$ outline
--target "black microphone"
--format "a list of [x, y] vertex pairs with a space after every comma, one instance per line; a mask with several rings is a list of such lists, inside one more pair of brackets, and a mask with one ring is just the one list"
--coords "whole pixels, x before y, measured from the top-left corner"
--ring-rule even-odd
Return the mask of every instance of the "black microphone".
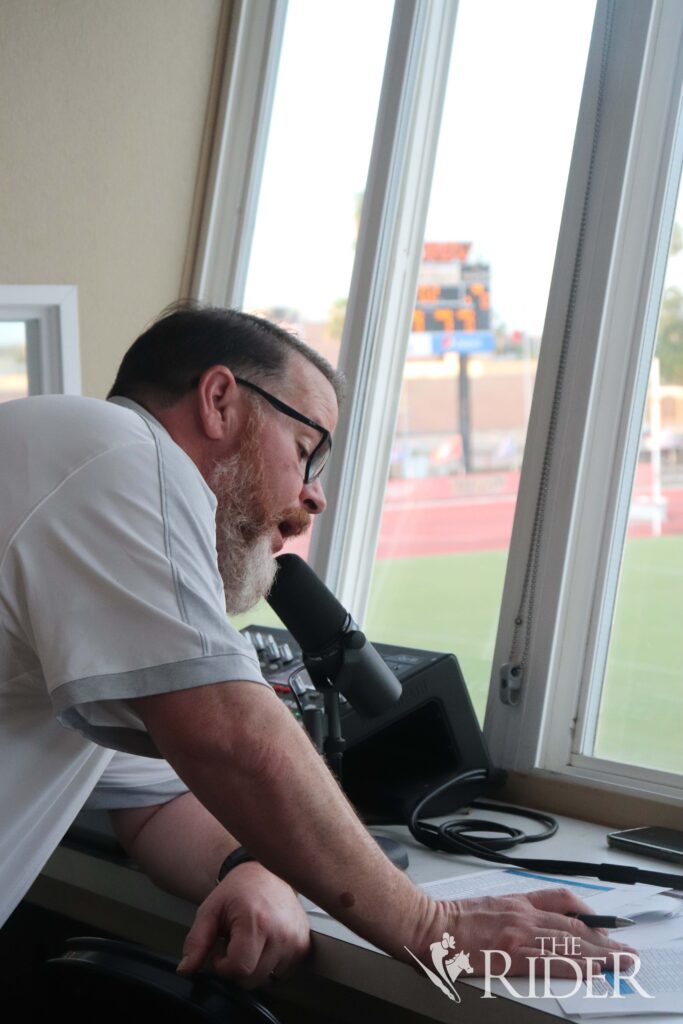
[[267, 601], [302, 649], [304, 664], [316, 688], [323, 691], [333, 688], [342, 693], [356, 711], [368, 717], [381, 715], [398, 700], [402, 691], [400, 683], [344, 608], [304, 560], [294, 554], [285, 554], [276, 558], [279, 568]]

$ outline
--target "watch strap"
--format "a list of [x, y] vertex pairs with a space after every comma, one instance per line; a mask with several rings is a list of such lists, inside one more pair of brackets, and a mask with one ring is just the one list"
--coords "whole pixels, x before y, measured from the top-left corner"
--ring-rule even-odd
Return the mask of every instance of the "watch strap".
[[243, 846], [239, 846], [227, 856], [222, 863], [217, 876], [217, 883], [222, 882], [229, 872], [241, 864], [256, 860]]

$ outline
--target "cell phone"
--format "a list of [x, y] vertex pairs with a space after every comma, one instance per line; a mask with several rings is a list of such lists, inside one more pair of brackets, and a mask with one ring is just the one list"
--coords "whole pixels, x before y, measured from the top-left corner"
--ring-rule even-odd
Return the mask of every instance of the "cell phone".
[[625, 830], [608, 834], [607, 839], [608, 845], [629, 850], [634, 853], [674, 862], [683, 863], [683, 831], [662, 827], [644, 827]]

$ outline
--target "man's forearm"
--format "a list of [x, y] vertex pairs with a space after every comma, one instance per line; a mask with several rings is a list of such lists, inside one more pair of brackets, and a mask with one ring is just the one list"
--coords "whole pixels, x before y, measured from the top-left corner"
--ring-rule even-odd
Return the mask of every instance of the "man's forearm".
[[225, 857], [240, 844], [191, 793], [187, 793], [160, 805], [111, 811], [110, 816], [118, 838], [132, 858], [159, 887], [197, 904], [201, 903], [215, 886], [218, 871]]
[[[434, 930], [436, 908], [402, 873], [393, 867], [363, 827], [312, 745], [286, 709], [269, 693], [256, 684], [235, 683], [192, 691], [164, 695], [162, 704], [155, 704], [155, 697], [134, 701], [159, 748], [197, 797], [263, 864], [364, 937], [396, 955], [405, 957], [404, 944], [420, 941]], [[192, 716], [191, 728], [184, 724]]]
[[243, 863], [216, 886], [216, 876], [224, 857], [236, 847], [236, 840], [189, 792], [162, 805], [113, 811], [111, 815], [120, 840], [142, 868], [160, 887], [200, 905], [183, 945], [183, 956], [179, 969], [186, 973], [196, 972], [211, 954], [211, 966], [219, 973], [250, 987], [265, 984], [273, 971], [283, 978], [307, 952], [310, 944], [308, 921], [291, 887], [257, 863]]

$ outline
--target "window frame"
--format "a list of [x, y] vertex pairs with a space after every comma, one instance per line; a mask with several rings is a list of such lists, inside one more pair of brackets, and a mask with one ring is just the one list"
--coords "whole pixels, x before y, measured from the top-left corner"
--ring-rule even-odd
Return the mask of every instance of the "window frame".
[[[598, 0], [537, 374], [508, 561], [484, 732], [496, 763], [509, 770], [683, 802], [682, 778], [577, 756], [571, 748], [605, 631], [603, 610], [612, 607], [625, 524], [624, 497], [633, 469], [633, 414], [644, 395], [648, 346], [654, 345], [657, 295], [663, 272], [663, 239], [671, 206], [671, 166], [681, 156], [673, 145], [672, 98], [680, 78], [683, 8], [674, 0]], [[310, 562], [361, 623], [366, 605], [398, 406], [403, 366], [458, 0], [397, 0], [339, 362], [349, 378], [349, 397], [325, 481], [331, 506], [313, 535]], [[259, 126], [263, 141], [237, 171], [214, 161], [214, 183], [206, 208], [233, 231], [231, 246], [216, 244], [226, 227], [203, 232], [197, 266], [213, 264], [220, 287], [206, 288], [195, 278], [197, 297], [240, 305], [254, 218], [236, 218], [234, 207], [247, 190], [255, 210], [279, 50], [276, 27], [262, 25], [260, 49], [235, 47], [234, 61], [260, 64], [272, 87], [250, 98], [249, 118]], [[500, 700], [500, 671], [509, 662], [540, 485], [547, 484], [548, 521], [538, 549], [536, 606], [519, 704], [508, 706]], [[542, 476], [559, 367], [565, 375], [557, 419], [556, 454], [546, 482]], [[216, 135], [219, 147], [242, 137], [225, 111]], [[616, 361], [614, 339], [620, 330], [628, 339], [629, 358]], [[239, 4], [242, 18], [255, 17], [259, 5]], [[605, 378], [615, 370], [611, 388], [605, 390]], [[218, 194], [229, 199], [223, 215]]]
[[[625, 535], [642, 418], [683, 153], [678, 125], [683, 61], [683, 8], [666, 0], [638, 3], [601, 0], [594, 32], [534, 394], [487, 709], [486, 732], [494, 760], [503, 767], [683, 802], [683, 777], [579, 754], [597, 687], [601, 687]], [[575, 295], [553, 461], [545, 498], [548, 521], [538, 555], [535, 612], [531, 624], [527, 663], [518, 705], [504, 705], [500, 691], [501, 672], [510, 659], [544, 458], [563, 336], [569, 322], [568, 284], [578, 257], [582, 261]], [[577, 230], [584, 202], [588, 212], [583, 235]], [[604, 66], [601, 55], [607, 32], [612, 37]], [[602, 73], [603, 105], [597, 108]], [[591, 163], [592, 138], [597, 142]]]
[[192, 277], [191, 296], [209, 304], [238, 307], [242, 304], [253, 234], [287, 10], [287, 0], [233, 0], [219, 90], [219, 99], [198, 243]]
[[81, 394], [81, 375], [77, 287], [69, 285], [0, 285], [0, 321], [25, 321], [29, 394]]

